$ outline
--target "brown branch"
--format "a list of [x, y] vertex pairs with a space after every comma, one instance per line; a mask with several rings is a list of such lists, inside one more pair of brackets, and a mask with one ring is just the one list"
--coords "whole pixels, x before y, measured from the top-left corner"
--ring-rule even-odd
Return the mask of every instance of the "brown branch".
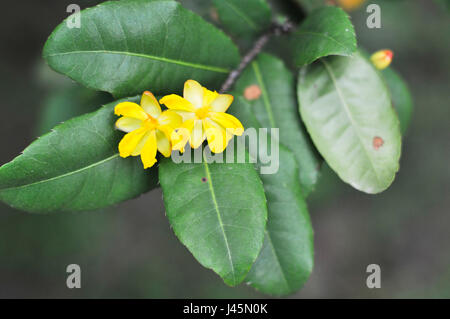
[[255, 58], [262, 50], [272, 37], [290, 33], [294, 27], [293, 23], [288, 21], [282, 24], [278, 23], [274, 23], [268, 31], [257, 39], [252, 48], [243, 58], [240, 63], [238, 67], [231, 72], [226, 80], [223, 84], [219, 92], [224, 93], [230, 90], [243, 71]]

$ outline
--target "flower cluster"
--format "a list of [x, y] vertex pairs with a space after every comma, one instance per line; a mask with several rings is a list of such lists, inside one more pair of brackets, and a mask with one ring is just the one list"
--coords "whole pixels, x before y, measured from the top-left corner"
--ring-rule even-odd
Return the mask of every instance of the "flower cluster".
[[[116, 123], [116, 127], [120, 130], [127, 133], [119, 143], [119, 153], [121, 157], [140, 156], [145, 169], [151, 167], [157, 162], [156, 156], [158, 151], [165, 157], [169, 157], [174, 149], [183, 152], [187, 142], [193, 148], [198, 148], [206, 139], [212, 152], [217, 153], [222, 153], [234, 135], [242, 136], [244, 129], [239, 120], [226, 112], [233, 101], [233, 96], [228, 94], [221, 94], [209, 90], [203, 87], [197, 82], [193, 80], [187, 80], [184, 86], [183, 97], [173, 94], [164, 96], [159, 102], [149, 90], [143, 93], [140, 105], [130, 102], [119, 103], [115, 108], [115, 114], [121, 116]], [[168, 109], [162, 112], [160, 103], [165, 105]]]

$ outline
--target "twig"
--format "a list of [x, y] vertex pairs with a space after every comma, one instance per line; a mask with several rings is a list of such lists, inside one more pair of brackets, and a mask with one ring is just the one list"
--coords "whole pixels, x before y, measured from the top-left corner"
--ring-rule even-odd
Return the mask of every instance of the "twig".
[[231, 72], [219, 91], [220, 93], [224, 93], [230, 90], [243, 71], [255, 58], [262, 50], [271, 38], [273, 36], [278, 36], [290, 33], [294, 27], [293, 23], [287, 21], [282, 24], [278, 23], [274, 23], [268, 31], [264, 34], [260, 36], [254, 44], [252, 48], [243, 58], [240, 63], [238, 67]]

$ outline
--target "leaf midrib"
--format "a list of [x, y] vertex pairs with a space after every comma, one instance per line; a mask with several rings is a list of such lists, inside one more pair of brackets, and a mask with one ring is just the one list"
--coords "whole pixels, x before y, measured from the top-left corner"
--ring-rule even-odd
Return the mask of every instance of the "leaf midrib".
[[58, 53], [48, 54], [43, 57], [46, 59], [52, 57], [57, 57], [66, 55], [87, 54], [115, 54], [119, 55], [132, 56], [141, 58], [145, 58], [157, 61], [179, 65], [189, 67], [196, 69], [200, 69], [213, 72], [222, 73], [229, 73], [230, 71], [229, 69], [220, 67], [189, 62], [173, 59], [146, 54], [130, 52], [126, 51], [104, 50], [86, 50], [82, 51], [73, 51]]
[[380, 178], [373, 162], [371, 156], [370, 156], [361, 136], [358, 128], [349, 109], [348, 105], [339, 86], [338, 87], [337, 81], [331, 68], [328, 64], [324, 59], [319, 59], [323, 64], [333, 83], [334, 87], [335, 87], [344, 110], [347, 116], [351, 123], [351, 125], [355, 132], [358, 140], [367, 158], [377, 179], [378, 183], [380, 183]]
[[221, 216], [218, 203], [216, 197], [214, 187], [212, 183], [212, 180], [208, 164], [205, 157], [204, 152], [203, 155], [203, 161], [207, 180], [215, 210], [216, 211], [219, 223], [227, 250], [228, 259], [230, 264], [231, 269], [233, 278], [233, 283], [235, 284], [236, 282], [234, 265], [233, 264], [232, 258], [227, 236], [225, 232], [224, 225]]
[[73, 171], [60, 175], [38, 181], [31, 183], [12, 187], [8, 187], [1, 189], [0, 190], [1, 191], [9, 190], [14, 189], [18, 189], [27, 187], [56, 180], [70, 176], [84, 171], [102, 164], [111, 160], [118, 157], [120, 155], [117, 153], [107, 158], [89, 165]]

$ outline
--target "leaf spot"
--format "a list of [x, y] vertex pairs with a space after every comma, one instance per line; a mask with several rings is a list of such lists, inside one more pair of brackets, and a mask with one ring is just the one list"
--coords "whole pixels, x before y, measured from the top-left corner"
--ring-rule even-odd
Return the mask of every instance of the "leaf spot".
[[383, 147], [384, 141], [381, 137], [380, 137], [377, 136], [373, 138], [373, 146], [375, 150], [378, 150], [382, 145]]
[[201, 181], [204, 183], [207, 182], [207, 178], [206, 177], [202, 177]]
[[248, 100], [254, 100], [259, 99], [262, 93], [262, 92], [259, 86], [257, 85], [251, 85], [247, 87], [244, 92], [244, 97]]

